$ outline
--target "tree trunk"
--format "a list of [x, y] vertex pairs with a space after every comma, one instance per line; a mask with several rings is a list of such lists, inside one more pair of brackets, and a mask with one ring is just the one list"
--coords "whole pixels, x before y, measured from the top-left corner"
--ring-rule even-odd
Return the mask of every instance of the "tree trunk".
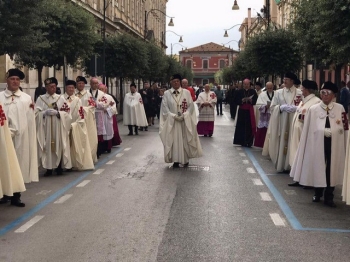
[[41, 65], [37, 67], [38, 79], [38, 87], [40, 87], [40, 88], [44, 85], [42, 85], [43, 83], [42, 78], [42, 74], [43, 66]]
[[123, 114], [123, 102], [124, 98], [123, 91], [123, 79], [124, 78], [120, 77], [120, 114]]

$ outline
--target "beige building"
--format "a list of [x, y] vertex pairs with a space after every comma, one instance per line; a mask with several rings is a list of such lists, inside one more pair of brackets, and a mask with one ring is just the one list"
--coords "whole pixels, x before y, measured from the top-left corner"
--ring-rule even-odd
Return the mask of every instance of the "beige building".
[[[94, 15], [99, 33], [103, 33], [104, 12], [105, 14], [105, 21], [106, 37], [117, 34], [122, 34], [127, 33], [139, 38], [154, 39], [157, 44], [165, 50], [166, 10], [166, 4], [169, 0], [71, 0]], [[35, 89], [38, 85], [37, 71], [32, 69], [23, 68], [26, 77], [21, 85], [25, 92], [33, 96]], [[6, 89], [6, 82], [5, 75], [8, 70], [16, 66], [9, 56], [5, 55], [0, 56], [0, 90]], [[42, 75], [43, 80], [48, 77], [54, 76], [58, 79], [60, 88], [62, 87], [64, 78], [62, 68], [58, 70], [54, 68], [44, 68]], [[85, 74], [77, 69], [68, 66], [66, 72], [67, 79], [75, 79], [77, 75]], [[114, 86], [112, 93], [118, 95], [116, 87], [118, 81], [114, 81], [110, 83]]]

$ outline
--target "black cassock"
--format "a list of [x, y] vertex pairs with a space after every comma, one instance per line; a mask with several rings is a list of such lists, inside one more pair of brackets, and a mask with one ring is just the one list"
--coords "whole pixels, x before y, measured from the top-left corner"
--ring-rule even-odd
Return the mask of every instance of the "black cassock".
[[[236, 127], [234, 137], [233, 144], [236, 144], [247, 147], [251, 147], [253, 143], [255, 131], [252, 129], [256, 129], [255, 123], [254, 110], [253, 105], [255, 105], [257, 101], [258, 95], [254, 89], [250, 89], [246, 90], [245, 89], [241, 89], [236, 91], [235, 101], [237, 105], [239, 105], [238, 113], [236, 121]], [[252, 102], [242, 102], [242, 98], [247, 98], [252, 96]]]

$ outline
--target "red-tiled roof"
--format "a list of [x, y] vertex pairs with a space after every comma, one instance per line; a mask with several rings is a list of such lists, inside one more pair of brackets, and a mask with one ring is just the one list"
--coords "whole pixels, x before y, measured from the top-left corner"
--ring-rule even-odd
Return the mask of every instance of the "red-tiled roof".
[[205, 44], [191, 48], [185, 49], [187, 50], [180, 51], [180, 53], [195, 52], [229, 52], [234, 51], [233, 49], [211, 42], [206, 44]]

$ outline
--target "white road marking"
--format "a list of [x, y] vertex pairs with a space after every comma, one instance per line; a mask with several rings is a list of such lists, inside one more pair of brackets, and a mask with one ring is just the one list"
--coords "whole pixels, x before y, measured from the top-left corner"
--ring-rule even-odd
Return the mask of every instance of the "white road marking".
[[223, 114], [223, 115], [227, 121], [229, 121], [228, 117], [226, 115], [224, 111]]
[[39, 192], [35, 195], [46, 195], [52, 191], [53, 190], [43, 190]]
[[236, 147], [237, 150], [240, 151], [243, 149], [240, 147]]
[[284, 190], [287, 195], [297, 195], [296, 191], [294, 190]]
[[124, 151], [128, 151], [132, 149], [130, 148], [125, 148]]
[[53, 203], [57, 204], [61, 204], [68, 200], [68, 199], [74, 195], [70, 194], [67, 194], [63, 196]]
[[264, 201], [272, 201], [272, 199], [269, 194], [270, 193], [264, 192], [260, 192], [261, 200]]
[[119, 153], [115, 156], [118, 158], [119, 157], [121, 157], [125, 154], [123, 153]]
[[245, 157], [247, 155], [244, 153], [239, 153], [240, 156]]
[[105, 170], [103, 169], [97, 169], [93, 174], [99, 175], [100, 174]]
[[84, 181], [77, 185], [76, 187], [82, 187], [86, 186], [90, 181], [91, 183], [91, 180], [84, 180]]
[[113, 164], [115, 161], [116, 160], [112, 160], [108, 162], [105, 164], [109, 165]]
[[244, 159], [243, 161], [242, 159], [243, 164], [249, 164], [249, 160]]
[[273, 222], [276, 226], [286, 226], [284, 221], [279, 214], [275, 213], [271, 213], [269, 214]]
[[253, 179], [254, 186], [255, 185], [260, 185], [258, 186], [263, 185], [262, 181], [259, 179]]
[[18, 233], [22, 233], [24, 232], [34, 225], [41, 220], [44, 216], [36, 216], [34, 217], [26, 223], [16, 230], [13, 232]]
[[254, 169], [254, 168], [249, 167], [245, 170], [247, 170], [247, 172], [252, 174], [256, 173]]

